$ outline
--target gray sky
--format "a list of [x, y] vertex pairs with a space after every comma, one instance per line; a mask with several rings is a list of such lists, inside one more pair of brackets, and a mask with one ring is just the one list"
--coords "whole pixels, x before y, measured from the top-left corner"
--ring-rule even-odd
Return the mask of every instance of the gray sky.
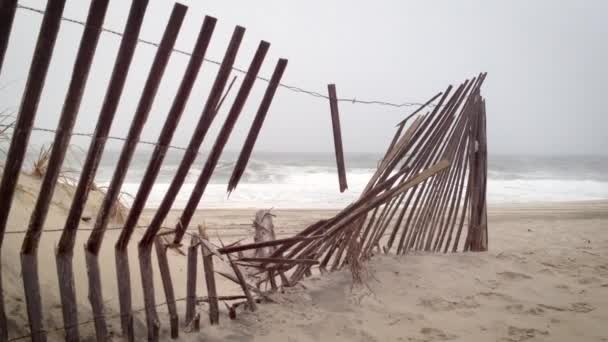
[[[190, 6], [176, 48], [191, 51], [204, 14], [215, 16], [218, 21], [207, 57], [220, 61], [234, 26], [239, 25], [248, 28], [235, 65], [246, 68], [260, 39], [272, 44], [261, 74], [269, 76], [278, 58], [284, 57], [290, 60], [282, 82], [323, 93], [328, 83], [336, 83], [339, 97], [396, 102], [423, 102], [450, 84], [455, 84], [482, 71], [489, 72], [482, 91], [488, 106], [488, 135], [490, 153], [606, 154], [608, 149], [608, 112], [604, 99], [608, 74], [608, 46], [607, 1], [292, 1], [262, 1], [193, 0], [181, 2]], [[280, 89], [276, 96], [255, 150], [288, 151], [333, 151], [329, 104], [324, 100]], [[395, 124], [412, 110], [369, 105], [340, 103], [345, 152], [383, 151], [391, 138]], [[0, 109], [10, 105], [18, 109], [42, 15], [18, 9], [7, 55], [0, 79]], [[63, 21], [36, 121], [37, 126], [55, 129], [83, 27]], [[93, 132], [119, 43], [118, 37], [105, 33], [101, 37], [75, 131]], [[113, 135], [125, 136], [156, 49], [139, 44], [112, 130]], [[187, 57], [173, 53], [142, 138], [156, 140], [187, 63]], [[186, 146], [218, 67], [205, 63], [172, 144]], [[148, 40], [159, 41], [174, 2], [169, 0], [150, 0], [141, 37]], [[258, 81], [226, 148], [239, 151], [266, 85]], [[123, 31], [130, 1], [112, 0], [104, 25], [108, 28]], [[65, 17], [85, 20], [89, 1], [70, 0], [64, 13]], [[229, 107], [225, 104], [204, 143], [205, 149], [211, 145]], [[43, 9], [46, 1], [20, 0], [22, 4]], [[31, 138], [37, 143], [52, 141], [50, 134], [36, 134]], [[86, 146], [86, 139], [75, 142]]]

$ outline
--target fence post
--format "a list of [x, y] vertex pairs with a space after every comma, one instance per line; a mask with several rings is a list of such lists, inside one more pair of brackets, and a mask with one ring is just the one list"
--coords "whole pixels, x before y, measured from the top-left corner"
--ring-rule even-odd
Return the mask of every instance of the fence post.
[[[39, 34], [25, 89], [6, 160], [0, 185], [0, 251], [13, 198], [31, 132], [32, 127], [45, 81], [59, 28], [65, 0], [48, 1]], [[46, 336], [42, 319], [42, 310], [39, 292], [26, 294], [32, 341], [46, 341]], [[11, 6], [16, 6], [9, 1], [2, 1], [3, 19], [2, 25], [7, 25], [2, 35], [7, 39], [2, 41], [1, 52], [3, 58], [10, 33], [10, 21], [14, 14], [10, 14]], [[0, 333], [0, 338], [7, 334], [5, 329], [6, 323], [3, 301], [0, 305], [0, 327], [4, 331]], [[31, 280], [24, 273], [24, 287], [27, 280], [35, 282], [37, 288], [37, 278], [33, 274]], [[33, 258], [26, 258], [34, 269], [36, 266], [35, 257]], [[0, 292], [2, 287], [0, 282]]]
[[5, 55], [8, 45], [13, 21], [17, 6], [18, 0], [0, 0], [0, 75], [1, 72]]
[[188, 325], [192, 325], [194, 331], [198, 331], [199, 325], [199, 318], [195, 316], [196, 314], [196, 301], [197, 265], [197, 251], [199, 243], [200, 243], [197, 237], [193, 234], [187, 254], [187, 294], [186, 301], [185, 324]]
[[343, 150], [340, 122], [339, 118], [338, 103], [335, 84], [329, 84], [328, 87], [329, 98], [331, 115], [333, 132], [335, 152], [338, 171], [339, 180], [340, 192], [344, 192], [348, 187], [347, 183]]

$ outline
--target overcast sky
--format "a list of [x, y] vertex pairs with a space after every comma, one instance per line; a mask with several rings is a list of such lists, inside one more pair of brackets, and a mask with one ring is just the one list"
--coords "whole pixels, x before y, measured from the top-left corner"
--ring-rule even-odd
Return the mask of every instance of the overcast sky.
[[[328, 83], [336, 83], [339, 97], [396, 102], [423, 102], [450, 84], [456, 84], [482, 71], [489, 72], [481, 94], [487, 98], [489, 151], [494, 154], [606, 154], [608, 150], [608, 111], [605, 101], [608, 77], [608, 1], [302, 1], [264, 1], [192, 0], [181, 2], [190, 6], [176, 48], [191, 51], [205, 14], [219, 19], [206, 57], [221, 60], [234, 26], [238, 24], [247, 28], [236, 63], [240, 67], [247, 67], [260, 40], [270, 41], [271, 45], [261, 75], [270, 75], [278, 57], [290, 59], [282, 82], [326, 94]], [[276, 95], [255, 150], [284, 151], [333, 151], [333, 145], [329, 106], [326, 100], [296, 93], [280, 88]], [[393, 135], [394, 125], [413, 109], [370, 105], [339, 103], [345, 152], [372, 152], [384, 150]], [[8, 51], [0, 80], [0, 108], [19, 106], [42, 16], [20, 9], [17, 13]], [[55, 129], [66, 91], [83, 27], [63, 21], [36, 121], [37, 126]], [[75, 131], [93, 132], [120, 41], [118, 37], [105, 33], [101, 37]], [[139, 43], [112, 131], [113, 135], [125, 136], [156, 49]], [[187, 56], [172, 54], [142, 139], [156, 140], [188, 61]], [[172, 144], [186, 146], [201, 111], [218, 66], [205, 63]], [[159, 42], [174, 1], [150, 0], [141, 38]], [[240, 150], [266, 85], [258, 80], [227, 147], [231, 150]], [[123, 31], [130, 1], [111, 0], [104, 27]], [[64, 13], [66, 17], [85, 21], [90, 1], [69, 0]], [[229, 108], [226, 104], [205, 141], [204, 148], [209, 148]], [[38, 0], [20, 0], [21, 4], [43, 9], [47, 2]], [[35, 143], [52, 141], [52, 134], [35, 134], [32, 138]], [[87, 145], [86, 140], [75, 139], [76, 144]]]

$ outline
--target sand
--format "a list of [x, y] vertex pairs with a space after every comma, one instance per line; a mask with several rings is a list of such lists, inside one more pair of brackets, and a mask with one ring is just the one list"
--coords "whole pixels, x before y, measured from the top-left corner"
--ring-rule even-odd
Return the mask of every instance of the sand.
[[[377, 255], [366, 266], [367, 274], [365, 284], [353, 286], [348, 270], [322, 275], [316, 273], [296, 286], [272, 295], [276, 303], [261, 304], [257, 313], [239, 311], [236, 320], [230, 321], [223, 305], [219, 326], [210, 326], [206, 318], [206, 306], [200, 307], [203, 318], [201, 333], [181, 333], [181, 340], [194, 341], [523, 341], [608, 341], [608, 201], [489, 206], [490, 251], [486, 253], [466, 253], [442, 255], [413, 254], [405, 256]], [[5, 236], [2, 254], [3, 281], [11, 339], [28, 333], [19, 262], [19, 251], [23, 234], [16, 233]], [[50, 340], [62, 340], [63, 334], [53, 329], [62, 325], [53, 248], [59, 240], [60, 232], [44, 232], [39, 252], [40, 270], [45, 318]], [[251, 222], [256, 209], [226, 210], [200, 210], [195, 217], [192, 224], [205, 223], [213, 239], [218, 235], [226, 242], [252, 236]], [[79, 317], [82, 322], [90, 321], [91, 313], [87, 298], [87, 281], [82, 250], [103, 194], [93, 192], [84, 214], [93, 218], [82, 224], [74, 257], [77, 295], [79, 299]], [[116, 317], [118, 304], [114, 266], [113, 245], [119, 231], [108, 231], [102, 250], [103, 286], [111, 332], [119, 334], [119, 322]], [[27, 226], [39, 183], [38, 179], [23, 175], [20, 182], [7, 230], [18, 233]], [[330, 217], [335, 210], [274, 210], [278, 237], [286, 237], [318, 219]], [[71, 188], [59, 186], [45, 226], [61, 229], [70, 204]], [[185, 296], [185, 257], [175, 252], [169, 252], [176, 297]], [[136, 249], [130, 247], [134, 308], [141, 308], [143, 304]], [[239, 288], [218, 278], [219, 294], [239, 294]], [[168, 325], [165, 306], [158, 308], [163, 325], [162, 336], [167, 339]], [[143, 312], [137, 312], [136, 330], [144, 337]], [[93, 339], [92, 324], [82, 324], [81, 336]], [[158, 302], [163, 303], [162, 287], [156, 271], [155, 284]], [[164, 225], [172, 227], [181, 212], [173, 210]], [[198, 295], [206, 295], [204, 283], [199, 271]], [[154, 211], [145, 211], [142, 224], [153, 215]], [[227, 266], [217, 261], [216, 268], [228, 270]], [[181, 301], [177, 307], [183, 318], [184, 307]], [[120, 222], [112, 222], [111, 226], [119, 226]], [[139, 230], [134, 239], [142, 236]]]

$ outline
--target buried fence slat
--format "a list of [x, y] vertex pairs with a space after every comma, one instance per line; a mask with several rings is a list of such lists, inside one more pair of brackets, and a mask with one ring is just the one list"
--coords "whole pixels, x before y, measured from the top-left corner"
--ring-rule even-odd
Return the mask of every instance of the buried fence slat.
[[162, 237], [157, 237], [155, 240], [156, 253], [158, 261], [161, 278], [166, 299], [166, 302], [169, 313], [170, 322], [171, 338], [175, 339], [179, 337], [179, 318], [177, 311], [174, 291], [171, 279], [170, 269], [167, 257], [167, 247], [164, 243]]
[[115, 261], [118, 289], [121, 324], [121, 330], [124, 338], [131, 342], [135, 341], [134, 332], [132, 306], [131, 292], [130, 271], [128, 254], [126, 250], [115, 249]]
[[335, 153], [338, 171], [340, 192], [344, 192], [348, 187], [347, 183], [345, 166], [343, 149], [339, 116], [337, 96], [335, 84], [328, 84], [328, 90], [331, 116], [334, 141]]
[[210, 325], [219, 324], [219, 313], [218, 300], [215, 280], [213, 260], [213, 255], [208, 249], [201, 245], [201, 252], [203, 260], [203, 265], [207, 290], [207, 295], [209, 303], [209, 315]]
[[199, 323], [192, 320], [199, 320], [199, 318], [195, 317], [196, 311], [196, 303], [197, 299], [196, 294], [197, 272], [197, 252], [199, 239], [193, 234], [187, 253], [187, 266], [186, 303], [185, 322], [186, 326], [192, 325], [194, 331], [198, 331]]
[[206, 161], [204, 166], [196, 182], [176, 227], [176, 232], [173, 244], [179, 244], [204, 193], [221, 155], [228, 139], [238, 119], [252, 88], [270, 45], [268, 42], [261, 41], [257, 48], [256, 52], [234, 101], [230, 109], [226, 119], [220, 130]]
[[[0, 75], [1, 73], [4, 59], [6, 51], [8, 45], [13, 22], [17, 6], [18, 0], [0, 0]], [[0, 328], [2, 328], [1, 323], [0, 321]], [[6, 328], [2, 330], [6, 332]]]
[[[0, 185], [0, 253], [14, 194], [23, 162], [47, 73], [60, 25], [61, 17], [66, 0], [57, 0], [48, 2], [36, 45], [24, 93], [3, 169], [2, 179]], [[24, 285], [26, 289], [26, 299], [30, 329], [33, 341], [46, 341], [46, 335], [43, 324], [42, 311], [37, 272], [24, 275]], [[7, 338], [6, 319], [3, 301], [0, 305], [0, 339]], [[27, 269], [37, 270], [36, 254], [20, 258]], [[11, 20], [14, 14], [10, 14], [12, 4], [4, 0], [1, 7], [4, 11], [2, 19]], [[1, 44], [8, 44], [8, 38], [10, 34], [10, 22], [2, 22], [2, 25], [7, 25], [3, 34], [7, 39]], [[1, 52], [3, 56], [7, 47], [3, 45]], [[3, 291], [1, 282], [0, 291]], [[30, 287], [33, 291], [27, 292]]]
[[160, 229], [187, 176], [190, 169], [198, 154], [198, 151], [205, 137], [208, 130], [217, 114], [217, 106], [229, 76], [245, 31], [244, 27], [236, 26], [220, 67], [200, 118], [179, 166], [169, 187], [147, 229], [139, 243], [140, 246], [146, 245], [149, 249], [153, 240]]
[[246, 167], [258, 136], [263, 124], [268, 111], [288, 62], [286, 59], [279, 59], [272, 75], [257, 112], [237, 161], [230, 179], [227, 190], [230, 193], [236, 188]]

